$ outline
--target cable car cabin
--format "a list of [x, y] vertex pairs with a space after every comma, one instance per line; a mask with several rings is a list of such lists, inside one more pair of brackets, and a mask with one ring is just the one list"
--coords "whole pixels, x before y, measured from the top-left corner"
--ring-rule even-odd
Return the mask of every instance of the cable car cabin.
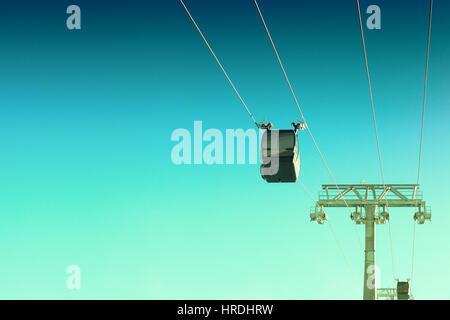
[[299, 174], [300, 166], [299, 146], [296, 131], [292, 130], [266, 130], [263, 135], [261, 143], [261, 163], [260, 171], [263, 179], [270, 183], [275, 182], [296, 182]]
[[410, 294], [409, 282], [407, 281], [403, 281], [405, 282], [398, 281], [397, 284], [397, 296], [398, 300], [409, 300]]

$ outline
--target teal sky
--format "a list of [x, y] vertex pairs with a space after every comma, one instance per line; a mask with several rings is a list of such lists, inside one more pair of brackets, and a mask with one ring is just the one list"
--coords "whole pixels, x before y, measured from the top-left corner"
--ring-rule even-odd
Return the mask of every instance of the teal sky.
[[[171, 133], [178, 128], [193, 130], [194, 120], [202, 120], [204, 129], [250, 128], [254, 126], [178, 1], [81, 2], [82, 30], [68, 31], [65, 24], [67, 1], [0, 3], [0, 299], [10, 299], [360, 299], [362, 295], [363, 256], [347, 209], [332, 209], [327, 212], [358, 280], [354, 281], [327, 225], [309, 223], [309, 210], [314, 204], [299, 184], [268, 184], [260, 177], [258, 165], [174, 165], [171, 161]], [[259, 3], [309, 125], [338, 183], [381, 183], [355, 1], [323, 1], [319, 2], [263, 0]], [[361, 1], [362, 10], [373, 3], [381, 6], [382, 30], [364, 30], [386, 183], [416, 183], [428, 19], [428, 1]], [[449, 299], [450, 278], [446, 274], [450, 267], [448, 198], [449, 164], [450, 43], [448, 39], [450, 4], [437, 0], [434, 5], [421, 180], [421, 189], [433, 215], [431, 223], [417, 226], [413, 295], [418, 299]], [[257, 120], [271, 120], [277, 128], [287, 128], [299, 115], [252, 1], [215, 1], [185, 0], [188, 7]], [[413, 222], [413, 209], [392, 209], [391, 216], [396, 277], [403, 279], [410, 277]], [[302, 163], [299, 177], [315, 196], [323, 184], [333, 183], [306, 132], [299, 136]], [[393, 286], [388, 226], [377, 226], [377, 258], [383, 287]], [[73, 291], [66, 289], [66, 268], [71, 264], [81, 266], [81, 290]]]

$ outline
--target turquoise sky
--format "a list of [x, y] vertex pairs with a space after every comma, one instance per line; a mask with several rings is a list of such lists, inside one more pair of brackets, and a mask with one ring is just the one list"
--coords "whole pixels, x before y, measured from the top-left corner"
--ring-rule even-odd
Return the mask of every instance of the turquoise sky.
[[[121, 2], [77, 0], [82, 12], [82, 31], [67, 31], [65, 9], [73, 2], [55, 1], [0, 3], [0, 17], [0, 298], [7, 299], [360, 299], [362, 295], [363, 256], [347, 209], [332, 209], [327, 212], [358, 280], [354, 281], [327, 225], [309, 223], [309, 210], [314, 204], [299, 184], [268, 184], [259, 176], [259, 165], [173, 165], [170, 156], [174, 143], [169, 139], [175, 128], [193, 129], [194, 120], [201, 120], [205, 129], [250, 128], [254, 126], [178, 1], [135, 1]], [[381, 183], [355, 1], [285, 1], [263, 0], [259, 3], [311, 130], [338, 183]], [[373, 3], [381, 6], [382, 30], [365, 30], [367, 49], [386, 183], [416, 183], [428, 16], [428, 1], [361, 1], [362, 10]], [[450, 4], [435, 0], [431, 45], [427, 104], [425, 118], [421, 188], [433, 214], [432, 222], [416, 227], [416, 251], [412, 294], [418, 299], [449, 299], [450, 278], [446, 274], [450, 267], [448, 197], [449, 164], [450, 44], [448, 39]], [[277, 128], [287, 128], [299, 115], [252, 1], [215, 1], [185, 0], [192, 13], [257, 120], [271, 120]], [[391, 219], [396, 276], [403, 279], [410, 277], [413, 222], [413, 209], [391, 209]], [[299, 136], [302, 163], [300, 179], [315, 196], [331, 180], [306, 132]], [[377, 257], [383, 287], [393, 287], [388, 226], [377, 226]], [[81, 290], [66, 289], [66, 268], [70, 265], [81, 266]]]

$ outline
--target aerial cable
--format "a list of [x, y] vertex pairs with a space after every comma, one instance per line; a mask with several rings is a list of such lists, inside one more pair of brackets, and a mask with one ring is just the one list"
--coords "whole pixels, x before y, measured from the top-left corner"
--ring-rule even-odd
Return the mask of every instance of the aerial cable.
[[233, 89], [241, 102], [254, 123], [259, 127], [259, 126], [249, 109], [233, 83], [222, 65], [216, 55], [198, 26], [188, 9], [184, 3], [183, 0], [180, 0], [181, 3], [195, 27], [198, 31], [208, 48], [227, 79]]
[[[420, 176], [421, 162], [421, 158], [423, 135], [424, 118], [426, 98], [427, 84], [427, 79], [429, 59], [430, 43], [431, 34], [432, 16], [433, 0], [430, 0], [428, 31], [427, 45], [426, 60], [425, 73], [424, 88], [422, 110], [421, 127], [419, 149], [418, 174], [417, 175], [417, 183], [419, 186]], [[411, 271], [410, 282], [412, 283], [414, 272], [414, 263], [415, 241], [416, 229], [416, 225], [414, 222], [413, 231], [412, 253], [411, 264]]]
[[413, 225], [413, 232], [412, 249], [412, 259], [411, 268], [410, 283], [412, 284], [413, 277], [414, 273], [414, 264], [415, 246], [415, 241], [416, 227], [416, 223], [414, 220]]
[[[396, 278], [395, 271], [394, 255], [393, 246], [393, 240], [391, 228], [390, 218], [389, 217], [388, 221], [389, 243], [390, 247], [391, 262], [392, 274], [392, 275], [395, 281]], [[386, 199], [386, 207], [388, 207], [388, 204]]]
[[371, 106], [375, 133], [377, 145], [379, 163], [382, 181], [382, 182], [384, 186], [384, 176], [381, 155], [380, 146], [377, 127], [374, 107], [372, 91], [371, 87], [371, 83], [368, 65], [366, 50], [363, 30], [360, 9], [359, 0], [356, 0], [357, 4], [358, 14], [361, 34], [362, 44], [365, 62], [365, 66], [368, 83]]
[[[263, 24], [276, 56], [292, 95], [301, 117], [305, 127], [307, 130], [311, 138], [313, 143], [321, 158], [329, 174], [337, 188], [340, 192], [340, 190], [335, 180], [334, 177], [325, 160], [323, 155], [318, 146], [315, 139], [312, 134], [306, 121], [296, 96], [293, 89], [286, 72], [277, 50], [272, 38], [262, 14], [262, 13], [256, 0], [254, 0], [258, 12]], [[360, 247], [362, 251], [362, 244], [360, 235], [355, 225], [355, 231], [356, 231]], [[346, 205], [350, 212], [351, 211], [344, 197], [343, 199]]]
[[[329, 216], [327, 220], [327, 221], [335, 241], [339, 250], [345, 261], [346, 265], [352, 276], [356, 283], [357, 282], [357, 278], [354, 272], [351, 267], [350, 263], [345, 253], [337, 235], [333, 227], [329, 218]], [[319, 206], [317, 201], [314, 198], [311, 193], [301, 181], [302, 180], [298, 180], [300, 185], [301, 185], [304, 190], [316, 205], [317, 206]]]
[[418, 170], [417, 179], [417, 184], [419, 184], [420, 177], [421, 161], [423, 135], [424, 117], [426, 100], [427, 82], [427, 78], [429, 59], [430, 37], [431, 33], [432, 13], [433, 0], [430, 0], [429, 22], [428, 29], [427, 49], [426, 56], [425, 76], [424, 85], [423, 101], [422, 108], [421, 129], [420, 135], [419, 152]]
[[[379, 163], [380, 170], [382, 183], [385, 189], [386, 189], [384, 177], [380, 145], [377, 126], [374, 106], [372, 90], [371, 85], [370, 75], [366, 50], [364, 35], [361, 16], [359, 0], [356, 0], [358, 13], [359, 23], [360, 28], [363, 51], [364, 55], [365, 67], [368, 84], [370, 101], [371, 105], [372, 115], [376, 140]], [[392, 240], [392, 236], [390, 220], [388, 218], [389, 239], [390, 245], [390, 250], [392, 266], [392, 271], [393, 277], [395, 280], [395, 270], [393, 249]], [[386, 208], [388, 205], [388, 201], [386, 197]]]

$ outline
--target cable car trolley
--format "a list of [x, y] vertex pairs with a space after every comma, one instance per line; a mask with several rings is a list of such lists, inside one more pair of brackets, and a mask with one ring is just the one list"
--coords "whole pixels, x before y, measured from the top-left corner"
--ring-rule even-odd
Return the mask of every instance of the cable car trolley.
[[409, 280], [407, 281], [398, 281], [397, 279], [397, 299], [400, 300], [409, 300], [410, 298], [410, 289]]
[[293, 129], [281, 130], [272, 130], [273, 125], [269, 122], [268, 124], [258, 123], [258, 128], [265, 130], [262, 137], [261, 146], [261, 161], [260, 172], [263, 179], [270, 183], [289, 183], [296, 182], [300, 171], [300, 160], [298, 139], [296, 131], [304, 129], [304, 122], [292, 123]]

